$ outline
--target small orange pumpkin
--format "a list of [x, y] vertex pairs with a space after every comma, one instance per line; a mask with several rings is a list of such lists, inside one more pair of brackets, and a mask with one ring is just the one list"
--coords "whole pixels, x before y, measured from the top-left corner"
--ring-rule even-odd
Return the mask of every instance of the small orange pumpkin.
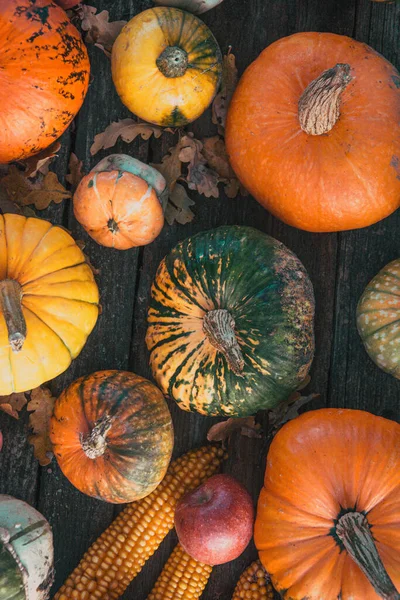
[[262, 562], [272, 579], [273, 584], [284, 600], [371, 600], [400, 600], [400, 427], [398, 423], [357, 410], [322, 409], [306, 413], [285, 425], [274, 438], [268, 454], [264, 485], [259, 498], [255, 530], [255, 542]]
[[0, 164], [24, 158], [37, 153], [51, 144], [63, 133], [80, 109], [88, 88], [90, 66], [86, 48], [76, 28], [72, 25], [64, 11], [50, 0], [0, 0]]
[[160, 233], [164, 224], [164, 217], [161, 198], [166, 186], [165, 180], [160, 173], [151, 167], [127, 155], [111, 155], [103, 160], [87, 175], [81, 181], [74, 195], [73, 201], [75, 217], [93, 239], [101, 245], [122, 250], [151, 243]]
[[196, 119], [208, 108], [217, 91], [222, 73], [222, 58], [218, 44], [209, 28], [197, 17], [179, 9], [166, 7], [155, 7], [138, 14], [125, 26], [115, 41], [112, 51], [112, 76], [117, 91], [123, 103], [134, 113], [142, 119], [166, 127], [181, 127]]
[[77, 380], [64, 391], [56, 402], [50, 432], [56, 458], [61, 469], [73, 485], [86, 494], [111, 503], [133, 502], [150, 494], [163, 479], [171, 457], [174, 437], [171, 417], [165, 400], [160, 390], [148, 380], [129, 372], [111, 370], [97, 372]]
[[245, 72], [234, 94], [227, 116], [226, 143], [232, 166], [240, 180], [253, 196], [275, 216], [292, 226], [314, 232], [338, 231], [366, 227], [393, 213], [400, 205], [400, 76], [395, 67], [367, 45], [341, 35], [307, 32], [284, 38], [270, 45]]

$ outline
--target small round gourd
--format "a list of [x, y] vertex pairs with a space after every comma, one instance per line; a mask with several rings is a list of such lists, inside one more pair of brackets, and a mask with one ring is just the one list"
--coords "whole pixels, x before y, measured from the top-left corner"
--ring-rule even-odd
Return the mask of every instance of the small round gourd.
[[0, 215], [0, 396], [33, 389], [63, 373], [81, 351], [97, 321], [99, 310], [99, 294], [92, 270], [86, 263], [84, 255], [69, 233], [45, 220], [12, 214]]
[[0, 35], [1, 45], [0, 92], [0, 163], [6, 163], [28, 157], [46, 148], [60, 137], [74, 118], [81, 107], [87, 91], [89, 82], [90, 66], [87, 49], [74, 25], [70, 22], [64, 10], [49, 0], [0, 0]]
[[61, 395], [56, 402], [51, 423], [50, 435], [57, 461], [64, 474], [75, 487], [85, 494], [110, 503], [124, 503], [136, 501], [150, 494], [163, 479], [171, 457], [173, 446], [173, 430], [171, 416], [161, 391], [148, 380], [129, 372], [109, 370], [94, 373], [73, 382]]
[[368, 354], [375, 364], [384, 371], [400, 379], [400, 259], [396, 259], [384, 267], [372, 280], [368, 285], [360, 298], [357, 308], [357, 328]]
[[120, 154], [108, 156], [97, 164], [80, 182], [74, 195], [73, 201], [75, 217], [93, 239], [101, 245], [123, 250], [151, 243], [160, 233], [164, 224], [164, 217], [161, 198], [166, 186], [165, 178], [155, 169], [127, 155]]
[[198, 118], [210, 104], [216, 94], [220, 81], [222, 69], [222, 56], [217, 42], [210, 30], [199, 18], [177, 8], [163, 7], [155, 7], [138, 14], [124, 27], [114, 43], [112, 51], [112, 76], [117, 91], [123, 103], [136, 115], [146, 121], [167, 127], [181, 127]]
[[47, 600], [54, 579], [53, 556], [53, 537], [51, 528], [44, 516], [25, 502], [7, 495], [0, 495], [0, 599], [5, 600]]
[[305, 378], [311, 365], [314, 349], [313, 319], [314, 315], [314, 298], [312, 286], [306, 271], [297, 257], [281, 243], [260, 231], [248, 227], [226, 226], [193, 236], [178, 245], [160, 264], [152, 290], [148, 318], [147, 343], [153, 375], [164, 394], [174, 399], [182, 409], [208, 415], [246, 416], [263, 409], [272, 408], [289, 396]]

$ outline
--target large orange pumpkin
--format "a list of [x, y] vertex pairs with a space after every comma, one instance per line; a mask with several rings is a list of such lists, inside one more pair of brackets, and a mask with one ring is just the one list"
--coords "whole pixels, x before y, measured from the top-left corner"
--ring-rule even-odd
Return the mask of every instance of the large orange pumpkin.
[[5, 163], [30, 156], [47, 147], [64, 132], [82, 105], [88, 86], [90, 66], [86, 49], [77, 30], [70, 22], [65, 12], [50, 0], [0, 0], [0, 163]]
[[267, 48], [245, 72], [232, 99], [227, 119], [226, 140], [231, 163], [240, 180], [253, 196], [273, 214], [288, 224], [308, 231], [323, 232], [354, 229], [370, 225], [389, 215], [400, 206], [400, 75], [392, 65], [371, 48], [348, 37], [327, 33], [299, 33], [278, 41]]
[[107, 156], [87, 175], [80, 182], [73, 199], [75, 216], [91, 237], [101, 245], [121, 250], [148, 244], [158, 236], [164, 224], [164, 215], [160, 198], [166, 187], [166, 180], [157, 170], [129, 156], [120, 154]]
[[179, 9], [166, 7], [156, 7], [147, 10], [134, 17], [123, 29], [113, 45], [112, 54], [112, 76], [117, 91], [123, 103], [134, 113], [144, 120], [168, 127], [178, 127], [183, 126], [199, 117], [211, 103], [217, 91], [222, 71], [220, 50], [217, 42], [209, 28], [197, 17]]
[[51, 439], [59, 466], [72, 484], [85, 494], [113, 503], [133, 502], [150, 494], [164, 477], [172, 454], [174, 436], [171, 418], [166, 402], [160, 390], [148, 380], [129, 372], [112, 370], [97, 372], [77, 380], [64, 391], [56, 402], [51, 424]]
[[81, 351], [97, 320], [99, 295], [92, 271], [86, 263], [83, 253], [66, 231], [44, 220], [11, 214], [0, 215], [0, 396], [30, 390], [55, 377], [67, 369], [72, 361]]
[[357, 410], [323, 409], [306, 413], [283, 427], [274, 438], [268, 454], [264, 485], [259, 498], [255, 532], [255, 541], [263, 564], [271, 575], [273, 584], [285, 600], [357, 600], [400, 600], [400, 424]]

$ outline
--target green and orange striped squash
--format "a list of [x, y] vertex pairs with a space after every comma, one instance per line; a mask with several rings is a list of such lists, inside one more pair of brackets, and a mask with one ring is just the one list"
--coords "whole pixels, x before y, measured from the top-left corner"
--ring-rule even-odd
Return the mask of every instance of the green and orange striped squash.
[[211, 31], [198, 17], [177, 8], [163, 7], [155, 7], [138, 14], [125, 25], [115, 42], [112, 51], [112, 76], [117, 91], [123, 103], [141, 119], [166, 127], [181, 127], [197, 118], [207, 109], [217, 92], [222, 72], [222, 55], [217, 42]]
[[257, 410], [272, 408], [289, 396], [307, 375], [313, 357], [314, 347], [313, 321], [314, 311], [313, 289], [305, 268], [294, 254], [277, 240], [255, 229], [237, 226], [226, 226], [190, 237], [178, 245], [160, 264], [152, 290], [148, 318], [147, 342], [153, 374], [162, 391], [177, 402], [182, 409], [208, 415], [244, 416], [254, 414]]
[[377, 274], [367, 286], [360, 299], [357, 308], [357, 327], [367, 352], [376, 365], [386, 372], [400, 379], [400, 258], [389, 263]]
[[160, 390], [148, 380], [129, 372], [114, 370], [105, 370], [80, 378], [71, 384], [56, 401], [51, 423], [50, 435], [57, 461], [64, 474], [75, 487], [87, 495], [112, 503], [124, 503], [136, 501], [150, 494], [162, 480], [169, 464], [173, 447], [173, 427], [168, 407]]

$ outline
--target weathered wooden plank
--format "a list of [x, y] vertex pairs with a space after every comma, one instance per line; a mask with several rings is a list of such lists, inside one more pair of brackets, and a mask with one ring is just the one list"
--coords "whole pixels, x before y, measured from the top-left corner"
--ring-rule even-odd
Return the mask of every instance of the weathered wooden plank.
[[[376, 367], [366, 354], [356, 328], [356, 305], [366, 285], [383, 266], [400, 255], [399, 233], [400, 219], [400, 210], [392, 216], [369, 228], [340, 234], [338, 255], [339, 259], [338, 279], [336, 294], [335, 327], [333, 342], [334, 348], [329, 395], [329, 405], [361, 409], [396, 419], [400, 419], [400, 389], [399, 382]], [[400, 68], [400, 7], [395, 5], [381, 5], [363, 0], [359, 0], [355, 32], [356, 38], [367, 43], [381, 53]]]

